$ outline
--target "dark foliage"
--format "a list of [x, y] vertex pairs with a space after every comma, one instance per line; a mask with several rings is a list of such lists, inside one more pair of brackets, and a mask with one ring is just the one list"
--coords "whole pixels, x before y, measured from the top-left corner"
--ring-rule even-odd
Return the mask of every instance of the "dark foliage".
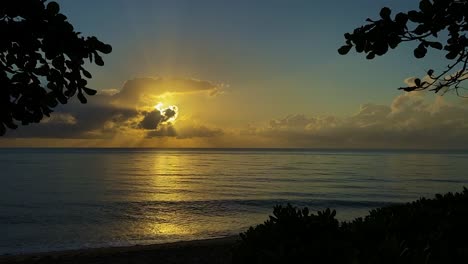
[[339, 227], [339, 223], [335, 218], [336, 212], [328, 209], [324, 212], [320, 212], [316, 215], [310, 214], [307, 208], [300, 210], [288, 204], [286, 207], [279, 206], [275, 206], [272, 217], [263, 224], [251, 228], [241, 235], [242, 242], [235, 251], [234, 257], [235, 263], [299, 263], [304, 259], [310, 259], [321, 262], [332, 261], [332, 263], [337, 263], [345, 261], [344, 256], [335, 253], [350, 247], [344, 241], [343, 232]]
[[[468, 0], [420, 0], [419, 9], [399, 13], [392, 17], [390, 8], [384, 7], [380, 12], [380, 19], [374, 20], [367, 18], [368, 24], [357, 28], [351, 33], [345, 33], [346, 44], [337, 51], [344, 56], [354, 47], [357, 53], [366, 53], [367, 60], [386, 54], [390, 49], [394, 49], [404, 42], [414, 42], [418, 44], [414, 51], [414, 57], [419, 58], [424, 58], [429, 49], [444, 50], [446, 58], [451, 61], [447, 68], [439, 74], [434, 74], [434, 69], [427, 70], [428, 80], [416, 79], [413, 86], [399, 88], [406, 91], [424, 90], [428, 89], [436, 92], [454, 90], [459, 94], [460, 89], [465, 89], [460, 86], [461, 82], [468, 78], [468, 73], [466, 69], [468, 61], [468, 40], [465, 34], [468, 29]], [[448, 38], [441, 43], [440, 38], [447, 32]]]
[[111, 53], [112, 47], [99, 41], [96, 37], [82, 37], [79, 32], [75, 32], [73, 26], [67, 21], [67, 17], [59, 12], [59, 5], [55, 2], [46, 2], [46, 0], [1, 0], [0, 6], [0, 136], [6, 132], [6, 127], [13, 129], [17, 128], [16, 120], [25, 125], [34, 122], [40, 122], [44, 115], [48, 116], [59, 103], [64, 104], [76, 94], [81, 103], [87, 103], [86, 95], [94, 95], [96, 91], [87, 87], [87, 82], [85, 78], [92, 78], [91, 74], [83, 67], [85, 58], [100, 66], [105, 64], [98, 52], [106, 54]]
[[335, 211], [328, 210], [309, 215], [308, 208], [298, 209], [288, 204], [286, 207], [276, 206], [270, 219], [263, 224], [251, 228], [241, 235], [242, 240], [234, 250], [234, 263], [369, 263], [468, 263], [468, 189], [464, 188], [463, 193], [436, 195], [435, 199], [421, 199], [411, 203], [390, 206], [372, 210], [369, 215], [364, 218], [358, 218], [350, 222], [339, 223], [335, 218]]

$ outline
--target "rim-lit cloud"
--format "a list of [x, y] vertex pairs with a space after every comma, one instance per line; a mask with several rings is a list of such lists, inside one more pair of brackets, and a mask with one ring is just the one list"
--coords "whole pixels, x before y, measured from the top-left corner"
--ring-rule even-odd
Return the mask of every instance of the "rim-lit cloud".
[[184, 94], [205, 93], [209, 96], [214, 96], [222, 92], [221, 85], [215, 84], [211, 82], [197, 79], [171, 78], [137, 78], [126, 81], [121, 90], [117, 93], [113, 95], [113, 100], [118, 104], [125, 106], [133, 107], [134, 105], [144, 103], [151, 103], [158, 98], [168, 94]]
[[221, 92], [221, 87], [207, 81], [194, 79], [172, 78], [136, 78], [126, 82], [120, 90], [116, 89], [104, 90], [89, 99], [88, 104], [84, 105], [72, 100], [68, 105], [59, 106], [50, 118], [46, 118], [40, 123], [22, 127], [7, 133], [7, 137], [26, 138], [43, 138], [100, 139], [112, 138], [119, 134], [132, 134], [145, 136], [145, 133], [170, 137], [178, 137], [182, 138], [216, 136], [220, 133], [196, 133], [192, 132], [199, 130], [198, 125], [191, 126], [189, 122], [185, 122], [184, 126], [177, 129], [168, 129], [173, 132], [165, 131], [169, 128], [176, 125], [171, 123], [176, 119], [179, 112], [177, 106], [171, 106], [161, 109], [156, 109], [154, 105], [163, 96], [170, 94], [176, 94], [180, 96], [198, 94], [212, 97]]

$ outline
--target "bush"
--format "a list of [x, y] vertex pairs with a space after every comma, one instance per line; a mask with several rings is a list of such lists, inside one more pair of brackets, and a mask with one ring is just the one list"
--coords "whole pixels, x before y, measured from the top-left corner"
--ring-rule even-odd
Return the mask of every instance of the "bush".
[[273, 216], [263, 224], [253, 227], [241, 234], [242, 241], [235, 247], [233, 254], [233, 263], [390, 263], [468, 263], [468, 191], [465, 187], [462, 193], [436, 195], [435, 199], [427, 199], [423, 198], [411, 203], [384, 207], [373, 210], [364, 218], [357, 218], [350, 222], [339, 222], [335, 217], [336, 212], [329, 209], [311, 215], [307, 208], [300, 209], [290, 205], [274, 207]]

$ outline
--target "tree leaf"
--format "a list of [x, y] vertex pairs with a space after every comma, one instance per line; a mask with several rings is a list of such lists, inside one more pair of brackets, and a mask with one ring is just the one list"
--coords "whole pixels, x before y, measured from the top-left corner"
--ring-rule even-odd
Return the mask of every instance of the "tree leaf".
[[81, 70], [84, 76], [90, 79], [92, 78], [92, 76], [88, 71], [83, 68], [81, 68]]
[[455, 49], [455, 51], [454, 50], [450, 51], [447, 55], [446, 53], [446, 58], [451, 60], [454, 59], [458, 56], [458, 53]]
[[108, 54], [112, 52], [112, 46], [107, 44], [101, 44], [103, 45], [99, 45], [98, 50], [103, 53], [106, 54]]
[[423, 15], [419, 12], [414, 10], [408, 12], [408, 19], [413, 22], [417, 23], [421, 22], [422, 16]]
[[426, 25], [422, 24], [420, 25], [418, 25], [413, 32], [416, 34], [421, 35], [428, 31], [428, 29]]
[[85, 79], [81, 79], [81, 78], [77, 80], [77, 87], [85, 87], [87, 85], [87, 81]]
[[428, 0], [421, 0], [419, 4], [420, 9], [425, 13], [430, 12], [431, 12], [432, 8], [432, 5], [430, 1]]
[[60, 9], [59, 4], [53, 1], [49, 3], [48, 3], [47, 7], [47, 11], [48, 11], [50, 15], [55, 15], [59, 13]]
[[388, 46], [389, 44], [390, 48], [395, 49], [401, 41], [401, 39], [397, 36], [395, 34], [388, 36]]
[[79, 101], [83, 104], [86, 104], [87, 103], [87, 99], [86, 98], [82, 93], [78, 93], [77, 98], [78, 96]]
[[358, 42], [357, 41], [355, 46], [356, 52], [361, 53], [364, 51], [364, 43], [361, 41]]
[[439, 50], [442, 50], [443, 46], [440, 42], [428, 42], [431, 47]]
[[60, 92], [57, 96], [57, 100], [62, 104], [67, 104], [67, 100], [68, 101], [66, 97], [61, 93]]
[[100, 66], [104, 66], [104, 62], [101, 56], [100, 56], [96, 53], [94, 54], [95, 60], [96, 65]]
[[82, 89], [86, 94], [91, 95], [91, 96], [96, 94], [97, 92], [96, 90], [85, 87], [82, 88]]
[[414, 56], [419, 59], [422, 58], [426, 55], [427, 51], [427, 50], [424, 46], [420, 45], [419, 47], [414, 50]]
[[417, 87], [420, 87], [421, 85], [421, 79], [417, 78], [414, 80], [414, 82]]
[[395, 22], [402, 26], [406, 24], [408, 20], [408, 15], [404, 13], [398, 13], [395, 17]]
[[374, 53], [377, 55], [381, 56], [385, 54], [388, 50], [388, 44], [380, 41], [374, 44]]
[[1, 136], [5, 135], [6, 131], [6, 129], [3, 123], [4, 122], [0, 122], [0, 136]]
[[53, 107], [52, 108], [57, 106], [58, 104], [58, 103], [55, 96], [54, 92], [51, 92], [46, 95], [46, 103], [49, 107]]
[[375, 58], [375, 53], [372, 52], [370, 53], [365, 57], [370, 60], [371, 60]]
[[349, 52], [352, 47], [352, 45], [345, 45], [343, 46], [338, 49], [338, 53], [341, 55], [345, 55]]
[[381, 9], [380, 14], [381, 18], [385, 20], [390, 20], [391, 9], [387, 7], [385, 7]]

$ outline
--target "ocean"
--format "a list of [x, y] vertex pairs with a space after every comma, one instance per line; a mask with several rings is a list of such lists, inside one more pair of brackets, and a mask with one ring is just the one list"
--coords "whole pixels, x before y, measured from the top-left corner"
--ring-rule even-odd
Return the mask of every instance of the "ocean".
[[337, 217], [343, 221], [366, 215], [370, 209], [390, 204], [409, 202], [424, 196], [432, 197], [437, 193], [458, 192], [468, 185], [468, 151], [328, 150], [290, 149], [32, 149], [0, 149], [0, 254], [14, 254], [84, 248], [147, 244], [219, 237], [236, 234], [267, 219], [274, 205], [290, 203], [297, 206], [307, 206], [312, 210], [320, 210], [329, 207], [337, 210]]

